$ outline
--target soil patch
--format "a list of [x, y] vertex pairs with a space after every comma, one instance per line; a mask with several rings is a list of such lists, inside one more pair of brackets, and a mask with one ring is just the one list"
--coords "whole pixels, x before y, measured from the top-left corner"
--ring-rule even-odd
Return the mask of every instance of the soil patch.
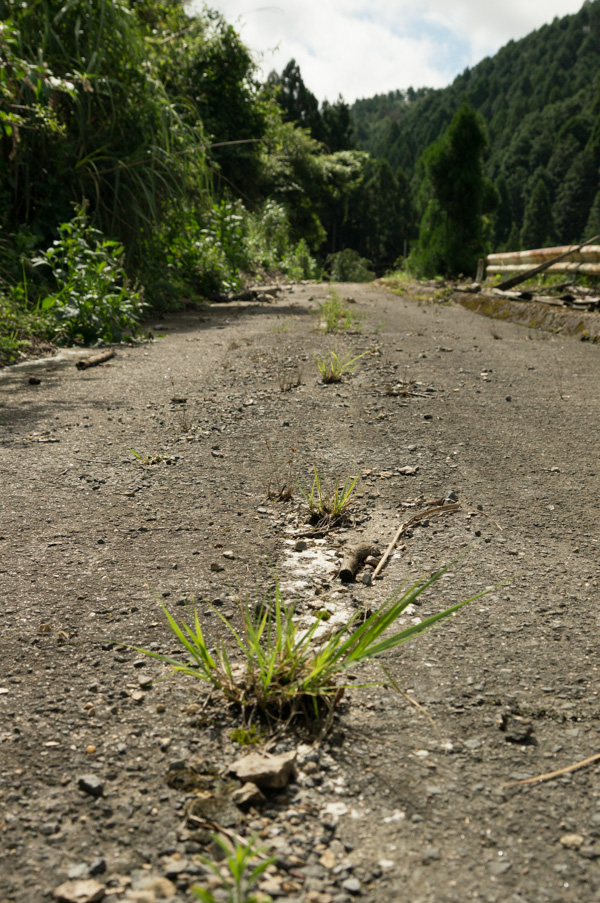
[[[600, 764], [537, 785], [505, 786], [515, 780], [555, 770], [597, 753], [600, 718], [598, 655], [600, 358], [597, 345], [482, 317], [465, 308], [400, 298], [374, 285], [344, 285], [338, 289], [361, 320], [361, 332], [327, 336], [319, 329], [318, 306], [329, 294], [327, 285], [291, 287], [270, 302], [235, 302], [156, 320], [152, 345], [118, 349], [114, 360], [80, 372], [70, 356], [10, 368], [0, 373], [0, 653], [0, 899], [12, 903], [51, 900], [57, 887], [88, 880], [91, 898], [142, 903], [191, 900], [190, 885], [206, 885], [207, 821], [259, 842], [276, 860], [261, 881], [261, 891], [284, 903], [485, 901], [491, 903], [582, 903], [600, 895]], [[188, 618], [193, 597], [211, 644], [224, 635], [214, 608], [235, 622], [240, 597], [258, 604], [278, 573], [286, 597], [307, 622], [326, 609], [331, 620], [373, 608], [404, 584], [459, 556], [451, 570], [406, 613], [406, 625], [488, 587], [496, 587], [432, 632], [385, 655], [383, 663], [394, 683], [430, 716], [399, 694], [376, 663], [355, 670], [328, 737], [314, 746], [289, 731], [254, 746], [277, 755], [296, 750], [296, 779], [245, 808], [231, 801], [239, 783], [228, 770], [244, 750], [231, 735], [241, 722], [197, 680], [169, 676], [164, 666], [114, 641], [168, 653], [177, 650], [160, 605]], [[268, 497], [277, 481], [311, 487], [314, 463], [322, 475], [340, 480], [359, 474], [349, 524], [312, 538], [300, 492], [284, 503]], [[416, 524], [373, 584], [343, 583], [335, 576], [347, 548], [364, 542], [383, 549], [410, 515], [453, 493], [461, 507], [452, 514]], [[333, 350], [339, 355], [369, 353], [340, 385], [322, 385], [315, 362]]]

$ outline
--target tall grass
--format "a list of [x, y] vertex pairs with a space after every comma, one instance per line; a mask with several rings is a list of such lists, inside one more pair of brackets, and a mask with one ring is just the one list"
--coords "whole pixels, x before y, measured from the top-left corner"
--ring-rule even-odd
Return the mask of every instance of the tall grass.
[[181, 109], [168, 94], [158, 75], [152, 50], [129, 7], [117, 0], [72, 0], [61, 5], [44, 0], [26, 4], [10, 4], [11, 14], [0, 34], [0, 53], [8, 62], [2, 74], [2, 102], [14, 132], [3, 139], [12, 142], [10, 153], [5, 154], [0, 169], [12, 187], [6, 224], [13, 227], [27, 225], [47, 244], [57, 224], [70, 220], [71, 205], [88, 199], [93, 222], [108, 238], [121, 240], [131, 261], [139, 253], [144, 234], [156, 226], [164, 206], [195, 186], [200, 195], [209, 182], [202, 127], [185, 121]]

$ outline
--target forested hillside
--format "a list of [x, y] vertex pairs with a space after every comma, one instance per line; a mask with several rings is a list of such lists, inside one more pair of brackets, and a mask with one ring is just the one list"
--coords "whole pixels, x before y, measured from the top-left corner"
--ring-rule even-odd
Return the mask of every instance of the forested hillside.
[[495, 55], [463, 73], [447, 89], [394, 92], [358, 101], [351, 107], [357, 145], [375, 157], [387, 160], [393, 169], [400, 167], [413, 182], [418, 181], [418, 162], [425, 149], [443, 133], [465, 100], [483, 116], [490, 140], [484, 168], [498, 189], [500, 199], [495, 218], [493, 241], [494, 250], [574, 242], [600, 232], [600, 2], [588, 0], [577, 14], [557, 19], [521, 40], [509, 43]]

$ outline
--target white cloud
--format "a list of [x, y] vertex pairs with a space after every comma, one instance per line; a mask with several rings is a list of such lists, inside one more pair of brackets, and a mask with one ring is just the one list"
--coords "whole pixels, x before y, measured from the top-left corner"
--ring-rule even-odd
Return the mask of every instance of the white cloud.
[[492, 0], [484, 3], [479, 0], [356, 0], [276, 0], [273, 5], [255, 5], [249, 0], [216, 0], [211, 4], [239, 29], [246, 44], [257, 53], [265, 76], [272, 69], [281, 70], [292, 57], [299, 63], [306, 85], [321, 99], [335, 100], [340, 92], [347, 101], [399, 88], [446, 85], [460, 72], [496, 51], [512, 38], [517, 39], [557, 17], [575, 12], [580, 8], [582, 0]]

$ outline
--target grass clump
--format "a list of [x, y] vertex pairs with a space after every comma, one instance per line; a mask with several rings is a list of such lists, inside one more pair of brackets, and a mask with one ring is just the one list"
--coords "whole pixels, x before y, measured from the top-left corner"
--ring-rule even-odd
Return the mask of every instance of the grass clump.
[[317, 468], [313, 464], [314, 476], [311, 488], [306, 492], [299, 487], [313, 518], [320, 527], [331, 526], [340, 520], [346, 512], [351, 502], [352, 496], [358, 477], [347, 477], [344, 483], [340, 488], [337, 480], [333, 480], [329, 490], [324, 490]]
[[175, 464], [176, 459], [166, 453], [160, 453], [152, 455], [150, 454], [143, 454], [132, 448], [128, 449], [142, 466], [150, 466], [158, 464], [164, 461], [168, 464]]
[[342, 331], [358, 331], [359, 327], [359, 318], [343, 305], [340, 295], [333, 289], [324, 303], [319, 304], [320, 313], [324, 323], [324, 333], [330, 334]]
[[341, 382], [344, 376], [353, 372], [356, 368], [356, 362], [370, 352], [367, 351], [353, 358], [349, 352], [341, 358], [332, 350], [329, 355], [316, 361], [317, 367], [323, 382], [327, 384]]
[[447, 565], [389, 598], [367, 618], [359, 610], [344, 626], [323, 631], [322, 619], [318, 618], [307, 628], [301, 628], [296, 621], [293, 606], [287, 606], [276, 583], [272, 597], [266, 599], [256, 615], [248, 604], [240, 606], [242, 628], [238, 629], [217, 610], [212, 610], [221, 620], [237, 654], [235, 660], [230, 656], [223, 640], [217, 650], [209, 650], [197, 610], [192, 624], [177, 621], [162, 605], [170, 629], [188, 655], [189, 661], [180, 661], [168, 655], [144, 649], [136, 650], [170, 665], [175, 673], [191, 675], [223, 694], [226, 700], [241, 709], [248, 725], [256, 712], [268, 721], [297, 720], [306, 722], [331, 714], [344, 692], [344, 673], [361, 663], [373, 659], [418, 636], [484, 593], [480, 593], [400, 630], [389, 632], [408, 606], [437, 581], [451, 565]]

